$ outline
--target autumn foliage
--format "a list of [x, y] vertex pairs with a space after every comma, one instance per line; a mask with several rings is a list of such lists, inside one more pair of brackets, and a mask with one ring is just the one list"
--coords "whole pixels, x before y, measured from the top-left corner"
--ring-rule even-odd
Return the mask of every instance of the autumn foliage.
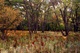
[[4, 0], [0, 0], [0, 28], [3, 29], [12, 29], [17, 28], [15, 27], [19, 25], [20, 22], [21, 24], [22, 19], [20, 15], [19, 10], [14, 9], [11, 7], [4, 4], [5, 1]]

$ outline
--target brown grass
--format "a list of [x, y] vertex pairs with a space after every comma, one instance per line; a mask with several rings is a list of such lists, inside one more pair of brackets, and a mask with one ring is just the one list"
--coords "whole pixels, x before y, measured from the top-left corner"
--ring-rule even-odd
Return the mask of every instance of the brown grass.
[[7, 32], [7, 36], [25, 36], [29, 34], [29, 32], [28, 31], [16, 30], [8, 30]]

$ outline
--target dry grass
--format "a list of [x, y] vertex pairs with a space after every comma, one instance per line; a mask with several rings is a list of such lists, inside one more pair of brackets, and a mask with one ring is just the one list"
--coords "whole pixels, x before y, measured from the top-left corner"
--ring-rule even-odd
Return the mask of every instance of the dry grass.
[[7, 36], [25, 36], [29, 34], [29, 31], [25, 31], [19, 30], [8, 30], [7, 32]]
[[[76, 33], [70, 32], [70, 35], [67, 37], [61, 36], [63, 35], [59, 32], [55, 32], [47, 31], [45, 33], [41, 33], [39, 30], [37, 34], [32, 34], [32, 35], [31, 39], [29, 36], [29, 32], [27, 31], [7, 31], [7, 33], [9, 37], [8, 39], [10, 39], [8, 41], [4, 42], [4, 41], [0, 41], [1, 42], [0, 47], [1, 46], [1, 44], [5, 43], [3, 44], [5, 45], [2, 45], [4, 47], [1, 47], [0, 48], [4, 48], [0, 50], [2, 51], [4, 49], [8, 51], [8, 52], [12, 52], [13, 53], [14, 50], [16, 53], [76, 53], [74, 52], [80, 53], [79, 49], [80, 51], [80, 47], [79, 43], [80, 45], [80, 41], [79, 37], [80, 39], [80, 34], [78, 33]], [[16, 38], [17, 36], [16, 41], [14, 37], [16, 36]], [[13, 46], [16, 44], [16, 47]], [[20, 37], [20, 38], [17, 37], [21, 36]], [[17, 40], [17, 44], [16, 42]], [[11, 38], [12, 37], [14, 38]]]

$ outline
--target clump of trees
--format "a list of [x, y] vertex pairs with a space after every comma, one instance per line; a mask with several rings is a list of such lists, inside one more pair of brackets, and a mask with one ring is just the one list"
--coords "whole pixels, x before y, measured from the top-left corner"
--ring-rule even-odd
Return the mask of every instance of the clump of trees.
[[[61, 17], [63, 22], [63, 25], [64, 25], [64, 31], [62, 29], [61, 31], [62, 33], [65, 36], [69, 35], [69, 32], [70, 30], [79, 31], [79, 25], [80, 25], [79, 19], [80, 19], [79, 13], [80, 12], [79, 9], [80, 9], [80, 6], [79, 6], [80, 4], [78, 2], [80, 2], [79, 0], [77, 0], [75, 1], [73, 0], [73, 1], [72, 0], [68, 0], [66, 1], [66, 0], [62, 0], [61, 3], [60, 2], [57, 2], [58, 5], [59, 6], [55, 5], [55, 2], [53, 0], [50, 0], [52, 4], [52, 5], [55, 10], [55, 7], [56, 7], [56, 9], [59, 9], [56, 12], [54, 12], [56, 16], [57, 19], [57, 22], [59, 20], [59, 17]], [[60, 23], [58, 22], [58, 26], [60, 26]], [[57, 12], [58, 11], [58, 13]], [[71, 25], [71, 24], [73, 24]], [[72, 26], [72, 25], [74, 25]], [[73, 28], [73, 29], [72, 28]]]
[[[73, 1], [71, 0], [67, 1], [69, 0], [64, 1], [66, 0], [59, 1], [61, 0], [54, 1], [52, 0], [48, 1], [42, 0], [22, 0], [22, 1], [20, 0], [20, 4], [17, 0], [17, 2], [6, 0], [4, 3], [4, 0], [0, 0], [0, 30], [3, 34], [4, 37], [4, 31], [8, 29], [17, 29], [15, 28], [22, 30], [29, 30], [30, 35], [33, 33], [37, 33], [38, 30], [42, 31], [43, 33], [45, 30], [50, 31], [48, 30], [55, 31], [61, 31], [61, 33], [65, 36], [69, 35], [69, 32], [70, 30], [75, 31], [75, 32], [80, 30], [80, 20], [79, 22], [80, 18], [80, 3], [79, 3], [80, 1], [78, 0], [74, 1], [74, 0]], [[22, 16], [24, 17], [24, 21], [23, 18], [20, 17]], [[14, 4], [11, 3], [15, 3], [16, 4]], [[11, 5], [9, 4], [13, 4], [12, 5]], [[19, 6], [21, 5], [22, 7]], [[14, 6], [15, 8], [12, 7]], [[23, 9], [20, 9], [21, 8]], [[17, 10], [18, 9], [20, 10]]]
[[[63, 1], [65, 0], [62, 1], [58, 0], [60, 1], [56, 1], [50, 0], [49, 2], [43, 1], [45, 0], [41, 1], [39, 1], [33, 0], [35, 1], [28, 0], [30, 1], [24, 0], [23, 0], [25, 5], [24, 5], [26, 12], [25, 10], [26, 14], [26, 17], [28, 21], [28, 27], [29, 31], [33, 31], [31, 32], [39, 30], [37, 27], [41, 28], [42, 32], [45, 32], [43, 31], [51, 29], [56, 30], [60, 30], [63, 35], [66, 36], [68, 35], [70, 30], [77, 31], [79, 31], [79, 26], [80, 28], [79, 24], [80, 26], [79, 18], [80, 18], [79, 14], [79, 10], [80, 6], [79, 7], [80, 4], [78, 3], [79, 2], [75, 3], [76, 1], [68, 0], [70, 1]], [[49, 23], [49, 18], [51, 18], [52, 19], [54, 20], [52, 21], [51, 19]], [[52, 17], [53, 13], [55, 15]], [[56, 19], [54, 19], [53, 18], [56, 17]], [[54, 24], [55, 26], [56, 27], [53, 26]], [[38, 30], [35, 30], [36, 29]]]

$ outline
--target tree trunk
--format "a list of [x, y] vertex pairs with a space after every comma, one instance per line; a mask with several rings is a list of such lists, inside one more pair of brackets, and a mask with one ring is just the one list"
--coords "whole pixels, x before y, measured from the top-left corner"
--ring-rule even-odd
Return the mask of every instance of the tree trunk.
[[45, 22], [43, 22], [42, 25], [42, 33], [44, 33], [45, 29]]
[[78, 30], [78, 10], [77, 12], [78, 8], [77, 6], [77, 9], [75, 11], [75, 17], [76, 15], [74, 26], [74, 32], [77, 32]]
[[7, 38], [5, 30], [1, 30], [2, 33], [1, 38], [3, 40], [5, 40]]
[[68, 23], [67, 11], [67, 6], [65, 6], [63, 12], [60, 8], [61, 15], [64, 23], [65, 31], [64, 30], [65, 33], [62, 32], [62, 33], [64, 36], [68, 36], [69, 32]]
[[63, 36], [67, 36], [69, 32], [68, 26], [67, 25], [69, 24], [65, 24], [65, 35]]

